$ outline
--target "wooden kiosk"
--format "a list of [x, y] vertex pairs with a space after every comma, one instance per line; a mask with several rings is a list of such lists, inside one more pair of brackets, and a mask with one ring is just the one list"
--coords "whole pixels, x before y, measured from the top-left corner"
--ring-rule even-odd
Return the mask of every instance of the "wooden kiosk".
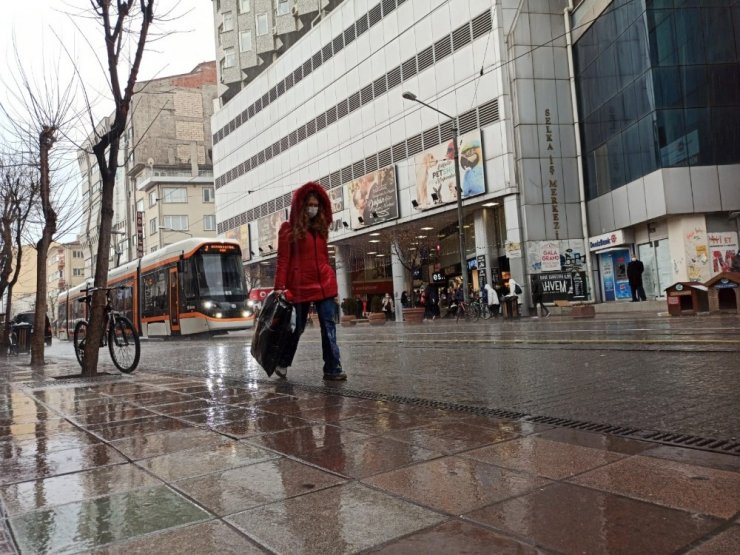
[[713, 312], [720, 311], [724, 311], [734, 313], [740, 313], [740, 273], [736, 272], [723, 272], [707, 281], [705, 284], [708, 289], [708, 300], [709, 310]]

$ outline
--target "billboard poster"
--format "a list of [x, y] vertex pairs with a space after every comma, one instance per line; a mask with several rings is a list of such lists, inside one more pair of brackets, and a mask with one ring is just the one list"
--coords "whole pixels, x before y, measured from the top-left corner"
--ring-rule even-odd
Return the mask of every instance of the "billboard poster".
[[588, 298], [587, 284], [585, 272], [577, 272], [559, 271], [557, 272], [544, 272], [531, 277], [532, 282], [538, 280], [541, 282], [543, 290], [543, 302], [547, 303], [559, 300], [582, 300]]
[[[452, 139], [419, 154], [414, 157], [416, 180], [416, 199], [419, 209], [424, 210], [457, 201], [455, 186], [454, 149]], [[476, 130], [458, 137], [460, 182], [462, 190], [462, 197], [466, 198], [486, 193], [486, 187], [483, 168], [484, 160], [480, 131]]]
[[721, 232], [713, 233], [709, 232], [708, 237], [709, 248], [712, 264], [711, 271], [713, 276], [723, 272], [737, 271], [733, 269], [734, 258], [738, 252], [738, 234], [735, 232]]
[[249, 227], [248, 224], [243, 224], [233, 229], [227, 230], [224, 234], [224, 238], [238, 241], [241, 251], [242, 261], [249, 261], [251, 257], [250, 252]]
[[350, 182], [346, 185], [348, 198], [350, 199], [349, 206], [351, 225], [352, 230], [360, 229], [367, 226], [398, 218], [399, 214], [396, 176], [395, 171], [395, 166], [391, 165], [372, 172]]
[[258, 247], [261, 254], [266, 255], [277, 252], [278, 246], [278, 236], [281, 225], [287, 220], [286, 210], [282, 209], [267, 216], [257, 219]]
[[327, 192], [331, 202], [332, 213], [336, 214], [344, 209], [344, 194], [343, 196], [344, 188], [342, 187], [337, 187], [328, 191]]
[[558, 241], [541, 241], [539, 244], [539, 258], [541, 271], [547, 272], [554, 271], [561, 271], [561, 266], [560, 247]]

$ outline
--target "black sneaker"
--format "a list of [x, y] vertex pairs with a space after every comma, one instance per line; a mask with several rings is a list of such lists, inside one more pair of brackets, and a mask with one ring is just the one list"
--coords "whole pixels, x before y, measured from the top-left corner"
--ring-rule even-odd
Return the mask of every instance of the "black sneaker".
[[277, 366], [279, 367], [276, 367], [274, 372], [278, 377], [282, 379], [286, 379], [287, 377], [287, 367]]
[[340, 372], [338, 373], [324, 373], [323, 378], [324, 380], [329, 381], [345, 381], [347, 380], [347, 376], [344, 372]]

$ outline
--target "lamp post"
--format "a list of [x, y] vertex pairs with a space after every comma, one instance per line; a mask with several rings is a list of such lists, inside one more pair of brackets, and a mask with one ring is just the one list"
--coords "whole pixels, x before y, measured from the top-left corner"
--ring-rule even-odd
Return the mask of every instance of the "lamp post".
[[462, 190], [460, 182], [459, 161], [458, 135], [457, 118], [454, 117], [418, 99], [414, 93], [407, 91], [402, 93], [402, 97], [407, 100], [413, 101], [433, 110], [454, 122], [452, 129], [453, 137], [454, 159], [455, 188], [456, 192], [457, 202], [458, 235], [459, 239], [459, 253], [463, 283], [463, 291], [465, 303], [469, 302], [469, 287], [464, 242], [465, 244], [463, 215], [462, 194]]
[[[114, 247], [114, 251], [116, 255], [116, 262], [115, 267], [120, 266], [120, 260], [122, 253], [120, 246], [117, 239]], [[118, 235], [125, 236], [127, 235], [125, 231], [115, 230], [111, 230], [111, 235]]]

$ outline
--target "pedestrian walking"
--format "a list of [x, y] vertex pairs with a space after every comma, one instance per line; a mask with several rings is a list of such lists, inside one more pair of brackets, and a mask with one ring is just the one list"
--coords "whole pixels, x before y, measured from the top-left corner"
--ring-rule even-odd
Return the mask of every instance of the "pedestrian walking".
[[486, 292], [486, 300], [490, 313], [497, 319], [499, 315], [500, 302], [498, 294], [494, 288], [490, 284], [486, 283], [484, 287], [484, 291]]
[[644, 265], [634, 254], [627, 266], [627, 275], [632, 295], [632, 302], [646, 301], [646, 295], [643, 286], [642, 275], [644, 271]]
[[310, 181], [294, 192], [291, 204], [290, 219], [282, 224], [279, 232], [275, 290], [282, 292], [289, 301], [293, 303], [296, 316], [296, 327], [275, 371], [282, 379], [287, 377], [287, 368], [291, 365], [307, 320], [310, 303], [314, 303], [320, 326], [322, 345], [324, 379], [332, 381], [347, 380], [340, 361], [340, 353], [336, 340], [335, 301], [338, 291], [336, 275], [329, 261], [327, 239], [332, 217], [331, 202], [322, 185]]
[[382, 305], [382, 310], [385, 315], [387, 321], [391, 320], [392, 318], [394, 308], [393, 305], [393, 301], [390, 294], [386, 293], [382, 300], [381, 307]]
[[406, 291], [403, 291], [401, 297], [401, 304], [403, 308], [409, 308], [410, 304], [409, 301], [409, 297]]
[[549, 317], [550, 313], [549, 309], [545, 306], [543, 302], [543, 298], [544, 292], [542, 284], [538, 276], [532, 281], [532, 298], [534, 306], [535, 313], [535, 317], [537, 317], [538, 311], [538, 305], [542, 308], [542, 317]]

